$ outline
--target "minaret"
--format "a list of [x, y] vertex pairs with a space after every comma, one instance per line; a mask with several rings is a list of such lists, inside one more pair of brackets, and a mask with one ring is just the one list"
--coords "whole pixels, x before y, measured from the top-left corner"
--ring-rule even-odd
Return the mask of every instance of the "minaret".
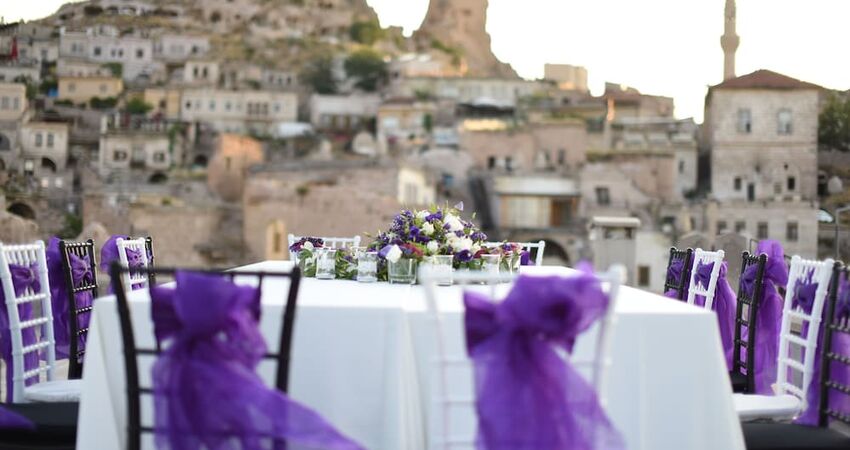
[[736, 11], [735, 0], [726, 0], [725, 9], [725, 18], [724, 33], [721, 39], [721, 44], [724, 54], [724, 81], [735, 77], [735, 53], [739, 45], [740, 39], [736, 32]]

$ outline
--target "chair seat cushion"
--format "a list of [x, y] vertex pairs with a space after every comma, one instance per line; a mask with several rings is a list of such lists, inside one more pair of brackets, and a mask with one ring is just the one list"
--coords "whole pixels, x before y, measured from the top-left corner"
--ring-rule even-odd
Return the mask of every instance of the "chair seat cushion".
[[733, 388], [733, 392], [738, 393], [742, 393], [746, 392], [747, 388], [747, 376], [736, 371], [730, 371], [729, 374], [731, 383]]
[[18, 413], [33, 422], [36, 426], [36, 430], [4, 430], [0, 435], [0, 449], [62, 449], [67, 448], [72, 450], [75, 446], [79, 404], [75, 402], [56, 402], [52, 403], [28, 403], [8, 404], [2, 405], [6, 409]]
[[24, 398], [31, 402], [79, 402], [81, 389], [81, 380], [59, 380], [43, 382], [26, 387], [24, 391]]
[[736, 410], [741, 421], [749, 421], [761, 419], [786, 420], [792, 419], [801, 412], [802, 404], [801, 400], [792, 395], [779, 395], [775, 396], [742, 394], [734, 394], [733, 398]]
[[850, 449], [850, 437], [837, 431], [826, 428], [814, 427], [782, 423], [744, 423], [742, 426], [747, 450], [810, 450], [833, 449]]

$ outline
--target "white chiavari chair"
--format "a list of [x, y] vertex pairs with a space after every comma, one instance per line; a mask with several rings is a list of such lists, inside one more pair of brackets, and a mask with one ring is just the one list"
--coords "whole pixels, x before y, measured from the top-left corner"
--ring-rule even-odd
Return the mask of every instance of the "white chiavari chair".
[[[151, 263], [148, 252], [147, 242], [147, 238], [126, 239], [120, 238], [116, 239], [116, 244], [118, 251], [120, 263], [122, 267], [129, 267], [127, 250], [138, 252], [140, 256], [141, 267], [146, 268], [150, 267]], [[147, 287], [150, 281], [147, 274], [133, 271], [122, 273], [124, 286], [133, 286], [134, 288]]]
[[[543, 266], [543, 257], [546, 245], [545, 241], [541, 240], [537, 242], [517, 242], [516, 244], [521, 247], [521, 249], [534, 254], [534, 266]], [[482, 245], [486, 248], [493, 248], [498, 247], [504, 244], [503, 242], [487, 242]]]

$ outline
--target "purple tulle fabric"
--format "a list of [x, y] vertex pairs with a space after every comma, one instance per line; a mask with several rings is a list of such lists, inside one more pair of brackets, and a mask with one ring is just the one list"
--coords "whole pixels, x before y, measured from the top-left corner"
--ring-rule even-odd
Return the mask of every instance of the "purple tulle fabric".
[[[66, 286], [65, 276], [59, 246], [60, 239], [54, 236], [49, 242], [46, 252], [54, 325], [54, 336], [56, 344], [56, 357], [60, 359], [68, 358], [70, 354], [70, 309], [72, 305]], [[70, 253], [70, 262], [74, 288], [93, 283], [93, 268], [88, 256], [82, 257]], [[79, 309], [92, 306], [94, 294], [90, 291], [76, 293], [74, 305]], [[90, 320], [90, 313], [83, 313], [77, 319], [78, 329], [87, 328]], [[85, 336], [81, 335], [78, 339], [78, 350], [82, 352], [85, 348]]]
[[[0, 289], [0, 301], [2, 301], [2, 308], [0, 308], [0, 358], [5, 362], [6, 374], [6, 383], [7, 401], [13, 401], [13, 362], [10, 324], [4, 291]], [[11, 273], [13, 288], [16, 296], [21, 296], [29, 287], [34, 292], [39, 292], [41, 285], [38, 276], [38, 266], [36, 262], [29, 266], [23, 266], [10, 263], [9, 268]], [[33, 326], [22, 330], [22, 343], [24, 347], [37, 343], [36, 330]], [[39, 364], [39, 353], [31, 352], [24, 355], [24, 370], [28, 371], [37, 368]], [[18, 305], [19, 317], [21, 322], [33, 319], [32, 302], [27, 302]], [[36, 382], [36, 377], [26, 379], [26, 385], [30, 385]]]
[[625, 447], [622, 437], [609, 420], [600, 404], [593, 387], [557, 353], [559, 348], [570, 352], [577, 336], [605, 313], [608, 301], [596, 278], [586, 273], [572, 277], [534, 277], [520, 276], [505, 300], [497, 303], [481, 293], [466, 292], [464, 296], [467, 351], [473, 361], [475, 374], [476, 400], [479, 427], [476, 445], [479, 450], [596, 449], [620, 449]]
[[26, 418], [13, 411], [8, 410], [0, 406], [0, 430], [7, 429], [20, 429], [35, 430], [35, 424]]
[[258, 328], [259, 292], [255, 287], [238, 286], [218, 276], [186, 272], [176, 272], [176, 288], [151, 287], [152, 313], [157, 339], [168, 342], [154, 366], [153, 373], [156, 437], [157, 447], [175, 450], [195, 450], [203, 448], [222, 450], [237, 449], [253, 450], [266, 447], [272, 438], [324, 449], [361, 449], [359, 445], [342, 435], [316, 413], [290, 399], [282, 393], [266, 386], [254, 371], [267, 349]]
[[[818, 422], [819, 388], [822, 343], [823, 339], [823, 327], [819, 327], [817, 341], [818, 346], [815, 350], [814, 367], [812, 380], [806, 390], [807, 409], [793, 422], [798, 424], [816, 426]], [[806, 274], [802, 275], [791, 289], [793, 289], [791, 309], [799, 307], [808, 314], [812, 314], [818, 284], [813, 278], [815, 271], [811, 270]], [[810, 332], [808, 322], [804, 322], [801, 328], [801, 337], [806, 338]], [[787, 375], [789, 378], [800, 372], [789, 370]], [[822, 314], [826, 311], [824, 307]]]
[[[767, 254], [767, 259], [763, 276], [761, 298], [756, 300], [758, 305], [756, 324], [754, 367], [755, 394], [763, 395], [773, 395], [772, 385], [776, 382], [779, 339], [783, 305], [783, 299], [776, 288], [786, 286], [788, 279], [788, 268], [784, 259], [784, 250], [779, 242], [774, 240], [764, 240], [759, 242], [756, 254]], [[740, 287], [748, 296], [752, 295], [755, 285], [758, 265], [754, 264], [748, 267], [741, 276]], [[746, 336], [748, 331], [746, 326], [742, 325], [742, 337]], [[747, 348], [741, 348], [742, 358], [746, 358]]]
[[[720, 268], [715, 290], [715, 294], [712, 309], [716, 314], [727, 367], [731, 370], [733, 366], [734, 338], [734, 328], [737, 300], [735, 293], [729, 284], [726, 278], [728, 268], [727, 263], [723, 261]], [[709, 283], [714, 263], [705, 263], [699, 262], [694, 275], [694, 283], [707, 287]], [[705, 306], [705, 297], [696, 295], [693, 304], [700, 306]]]
[[[671, 264], [669, 265], [667, 273], [667, 279], [670, 279], [680, 281], [683, 274], [684, 262], [681, 260], [673, 260]], [[674, 288], [665, 292], [664, 295], [669, 298], [680, 299], [679, 294]], [[683, 289], [684, 293], [681, 299], [687, 298], [687, 292], [689, 288], [689, 280], [685, 280]]]
[[522, 250], [520, 254], [520, 265], [523, 266], [527, 266], [532, 265], [531, 259], [530, 256], [530, 252], [527, 250]]
[[[824, 342], [823, 324], [827, 322], [826, 315], [828, 310], [825, 306], [822, 313], [824, 320], [818, 332], [818, 347], [815, 355], [813, 376], [812, 381], [806, 392], [807, 406], [805, 411], [794, 422], [798, 424], [813, 426], [817, 426], [819, 421], [820, 393], [821, 386], [820, 382], [822, 358], [822, 346]], [[817, 286], [812, 280], [812, 273], [807, 276], [794, 287], [794, 303], [802, 306], [807, 312], [811, 312]], [[850, 284], [842, 272], [839, 282], [838, 300], [836, 306], [836, 316], [847, 318], [850, 313]], [[829, 379], [850, 386], [850, 366], [837, 361], [831, 361]], [[829, 408], [846, 414], [850, 407], [850, 400], [848, 396], [831, 388], [828, 394]], [[844, 356], [850, 357], [850, 335], [834, 331], [832, 338], [832, 352]], [[805, 334], [808, 323], [802, 328]]]

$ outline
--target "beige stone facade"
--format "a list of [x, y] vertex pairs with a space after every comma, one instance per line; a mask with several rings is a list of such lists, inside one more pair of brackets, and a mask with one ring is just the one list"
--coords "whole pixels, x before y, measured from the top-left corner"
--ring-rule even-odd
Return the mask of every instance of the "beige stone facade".
[[51, 173], [61, 172], [65, 170], [68, 158], [68, 145], [69, 127], [67, 123], [47, 122], [28, 122], [21, 127], [21, 139], [22, 157], [26, 160], [32, 160], [35, 174], [39, 174], [44, 171]]
[[544, 79], [556, 82], [561, 90], [569, 90], [588, 91], [587, 80], [587, 68], [565, 64], [550, 64], [548, 63], [544, 65]]
[[235, 201], [241, 199], [243, 193], [246, 175], [250, 167], [262, 163], [264, 159], [262, 143], [247, 136], [231, 134], [221, 134], [217, 140], [215, 153], [209, 163], [207, 170], [207, 179], [209, 188], [223, 199], [229, 201]]
[[281, 123], [295, 122], [297, 118], [297, 98], [294, 93], [274, 91], [233, 91], [218, 89], [189, 89], [183, 91], [181, 102], [180, 116], [183, 121], [206, 123], [219, 132], [244, 133], [251, 131], [262, 134], [274, 134]]
[[0, 82], [0, 121], [17, 121], [23, 116], [28, 106], [26, 95], [26, 86], [22, 83], [16, 83]]
[[165, 119], [174, 120], [179, 119], [181, 105], [182, 91], [175, 88], [147, 88], [144, 92], [144, 101], [153, 107], [150, 114], [153, 115], [159, 115]]
[[517, 79], [453, 77], [449, 78], [435, 77], [416, 77], [412, 78], [399, 78], [390, 84], [390, 95], [401, 97], [413, 97], [426, 94], [439, 98], [449, 99], [463, 103], [471, 103], [484, 101], [506, 106], [515, 106], [519, 99], [544, 91], [548, 85], [542, 82]]
[[501, 130], [485, 131], [460, 130], [460, 148], [472, 155], [478, 168], [515, 171], [552, 170], [576, 168], [585, 161], [587, 148], [587, 135], [584, 121], [563, 120], [543, 123], [536, 123], [520, 127]]
[[165, 172], [170, 168], [172, 163], [172, 155], [170, 149], [169, 139], [166, 134], [158, 132], [136, 131], [116, 131], [103, 134], [100, 139], [99, 154], [99, 171], [102, 176], [106, 176], [113, 172], [128, 172], [135, 169], [140, 170]]
[[58, 100], [68, 100], [76, 104], [85, 104], [94, 97], [103, 98], [118, 97], [123, 91], [123, 82], [120, 78], [97, 76], [90, 77], [59, 77], [58, 84]]

